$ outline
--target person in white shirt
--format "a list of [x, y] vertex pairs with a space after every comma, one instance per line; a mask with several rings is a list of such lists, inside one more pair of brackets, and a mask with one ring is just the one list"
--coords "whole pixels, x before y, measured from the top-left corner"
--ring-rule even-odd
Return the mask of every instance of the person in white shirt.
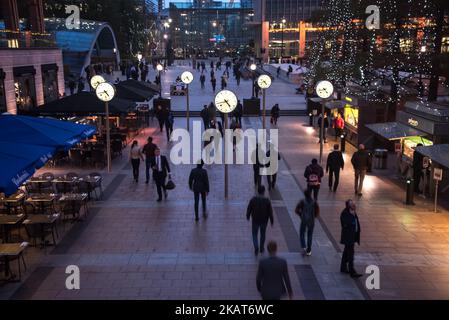
[[133, 141], [130, 151], [130, 155], [129, 158], [131, 162], [133, 170], [133, 176], [136, 183], [137, 183], [139, 178], [139, 174], [140, 160], [144, 160], [143, 156], [142, 151], [138, 144], [138, 141]]

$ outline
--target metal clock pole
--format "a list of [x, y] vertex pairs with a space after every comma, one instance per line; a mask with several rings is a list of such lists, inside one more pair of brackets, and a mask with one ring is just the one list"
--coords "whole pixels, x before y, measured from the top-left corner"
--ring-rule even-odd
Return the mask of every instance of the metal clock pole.
[[322, 163], [323, 154], [324, 140], [324, 114], [325, 108], [324, 106], [326, 102], [326, 99], [323, 99], [322, 103], [321, 116], [320, 136], [320, 154], [319, 159], [321, 165]]
[[189, 84], [186, 84], [186, 91], [187, 107], [187, 131], [190, 131], [190, 107], [189, 90]]
[[262, 114], [263, 118], [263, 128], [265, 131], [266, 127], [266, 89], [264, 89], [262, 90], [263, 94], [263, 116]]
[[107, 168], [109, 173], [113, 172], [112, 171], [111, 162], [111, 152], [110, 135], [110, 131], [109, 112], [109, 106], [108, 102], [105, 102], [106, 120], [106, 138], [107, 158]]
[[228, 165], [226, 161], [227, 159], [227, 145], [226, 134], [226, 130], [228, 127], [228, 113], [225, 113], [224, 116], [224, 121], [225, 121], [223, 133], [224, 133], [224, 151], [225, 169], [225, 193], [225, 199], [228, 199], [228, 182], [229, 184], [228, 175]]

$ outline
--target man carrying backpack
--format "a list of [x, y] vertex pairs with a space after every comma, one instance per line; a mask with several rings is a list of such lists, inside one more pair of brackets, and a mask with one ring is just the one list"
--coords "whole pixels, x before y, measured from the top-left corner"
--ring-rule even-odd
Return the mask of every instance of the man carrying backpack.
[[[298, 204], [295, 210], [296, 214], [298, 214], [301, 220], [300, 229], [300, 237], [301, 245], [304, 251], [303, 255], [311, 256], [312, 241], [315, 219], [315, 218], [319, 216], [319, 207], [316, 201], [312, 199], [310, 190], [304, 191], [305, 199], [301, 200]], [[305, 234], [307, 230], [307, 244], [306, 246]]]
[[315, 201], [317, 201], [322, 177], [324, 176], [324, 172], [323, 169], [318, 163], [317, 159], [313, 159], [310, 165], [306, 167], [304, 174], [304, 176], [307, 180], [308, 191], [313, 192], [313, 193]]

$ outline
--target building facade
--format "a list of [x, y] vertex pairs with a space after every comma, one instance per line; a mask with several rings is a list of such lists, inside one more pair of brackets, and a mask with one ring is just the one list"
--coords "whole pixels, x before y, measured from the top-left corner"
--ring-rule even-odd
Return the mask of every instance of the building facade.
[[[261, 32], [259, 40], [259, 51], [264, 59], [286, 57], [303, 57], [306, 44], [306, 31], [309, 27], [306, 22], [311, 17], [313, 12], [321, 8], [324, 0], [250, 0], [245, 2], [253, 4], [255, 14], [255, 19], [261, 24]], [[268, 47], [263, 43], [268, 44]]]
[[3, 28], [0, 28], [0, 112], [8, 112], [14, 114], [33, 114], [38, 106], [57, 99], [64, 94], [65, 90], [63, 70], [64, 70], [61, 50], [57, 46], [54, 36], [46, 31], [43, 16], [42, 0], [28, 0], [28, 6], [30, 19], [28, 23], [29, 29], [25, 30], [21, 28], [18, 8], [16, 0], [1, 0], [0, 7]]
[[214, 1], [198, 1], [198, 3], [170, 3], [169, 15], [172, 22], [170, 29], [170, 38], [174, 51], [177, 56], [186, 56], [195, 53], [215, 54], [219, 55], [224, 54], [241, 53], [254, 47], [254, 40], [256, 37], [256, 28], [254, 28], [253, 21], [254, 12], [252, 8], [248, 8], [242, 7], [241, 3]]

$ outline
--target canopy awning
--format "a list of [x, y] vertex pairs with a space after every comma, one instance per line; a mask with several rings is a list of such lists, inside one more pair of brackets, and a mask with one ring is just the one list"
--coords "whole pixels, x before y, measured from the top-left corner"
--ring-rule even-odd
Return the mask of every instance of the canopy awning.
[[429, 157], [432, 161], [436, 162], [442, 166], [449, 168], [449, 144], [435, 144], [437, 145], [427, 146], [420, 146], [416, 148], [417, 151], [423, 155]]
[[[37, 108], [40, 115], [51, 116], [98, 116], [105, 115], [105, 104], [96, 97], [95, 93], [91, 92], [81, 92], [70, 96], [50, 102]], [[109, 111], [111, 115], [116, 115], [127, 114], [127, 113], [135, 110], [135, 102], [128, 100], [121, 99], [116, 97], [111, 101], [109, 103]]]
[[0, 192], [3, 192], [7, 196], [14, 194], [20, 186], [52, 157], [56, 149], [53, 147], [43, 146], [6, 142], [0, 142]]
[[397, 140], [408, 137], [419, 136], [425, 136], [426, 134], [418, 130], [412, 128], [403, 124], [396, 122], [389, 122], [385, 123], [366, 124], [365, 126], [372, 131], [377, 134], [388, 140]]
[[121, 82], [115, 85], [117, 93], [117, 97], [121, 99], [124, 99], [133, 101], [138, 102], [142, 102], [151, 99], [155, 94], [150, 90], [144, 90], [140, 88], [134, 87], [124, 84], [124, 82]]
[[[91, 136], [96, 132], [96, 128], [92, 126], [78, 124], [66, 121], [25, 116], [20, 116], [8, 114], [4, 114], [0, 116], [0, 126], [1, 130], [0, 141], [13, 144], [27, 144], [35, 146], [44, 146], [54, 148], [61, 148], [68, 149], [80, 141]], [[14, 148], [20, 151], [20, 146]]]

